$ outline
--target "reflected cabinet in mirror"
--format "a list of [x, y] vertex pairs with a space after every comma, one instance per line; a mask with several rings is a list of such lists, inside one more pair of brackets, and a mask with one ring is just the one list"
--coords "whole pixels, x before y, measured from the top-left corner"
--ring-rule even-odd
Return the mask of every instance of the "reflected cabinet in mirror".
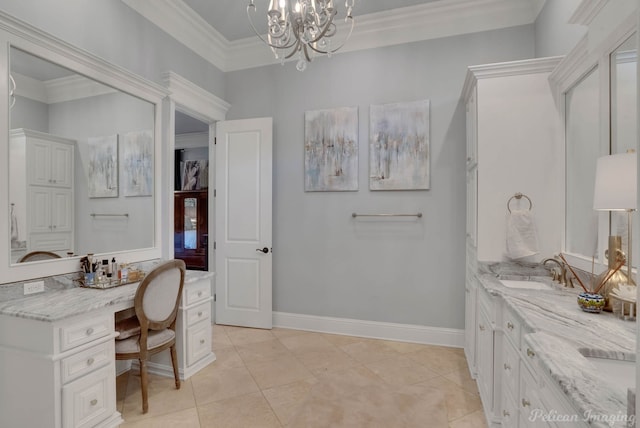
[[597, 216], [593, 208], [593, 192], [595, 181], [596, 160], [600, 155], [599, 92], [599, 69], [595, 67], [565, 94], [565, 103], [566, 179], [566, 224], [565, 251], [572, 254], [582, 255], [590, 258], [595, 255], [597, 248]]
[[62, 256], [107, 253], [153, 247], [155, 234], [154, 207], [154, 136], [155, 104], [103, 84], [19, 49], [10, 47], [10, 119], [9, 156], [10, 251], [11, 263], [15, 263], [26, 254], [35, 251], [49, 251]]

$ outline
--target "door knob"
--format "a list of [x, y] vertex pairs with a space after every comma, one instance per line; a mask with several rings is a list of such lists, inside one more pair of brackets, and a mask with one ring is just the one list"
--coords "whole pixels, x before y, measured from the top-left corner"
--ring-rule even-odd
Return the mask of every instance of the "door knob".
[[267, 254], [269, 251], [270, 250], [266, 247], [265, 247], [261, 249], [260, 248], [256, 249], [256, 251], [261, 252], [265, 254]]

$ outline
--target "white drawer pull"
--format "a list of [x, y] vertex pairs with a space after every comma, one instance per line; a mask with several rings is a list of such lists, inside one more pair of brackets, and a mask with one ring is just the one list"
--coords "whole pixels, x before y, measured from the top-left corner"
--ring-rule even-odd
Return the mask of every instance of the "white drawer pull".
[[527, 355], [532, 358], [536, 355], [535, 354], [530, 348], [527, 348]]
[[97, 399], [93, 399], [93, 401], [92, 399], [90, 403], [91, 405], [92, 406], [96, 406], [98, 402], [98, 400]]
[[481, 324], [480, 323], [479, 328], [482, 332], [483, 331], [485, 330], [485, 326]]
[[511, 370], [510, 364], [509, 366], [507, 363], [504, 363], [504, 369], [507, 370]]
[[510, 322], [507, 323], [507, 327], [509, 330], [513, 330], [514, 328], [514, 324], [513, 324]]
[[94, 330], [92, 327], [88, 328], [86, 331], [86, 335], [89, 336], [92, 334], [93, 334]]
[[510, 415], [510, 413], [508, 411], [504, 410], [503, 411], [503, 416], [505, 417], [509, 417]]
[[95, 361], [93, 357], [89, 358], [87, 361], [87, 365], [89, 366], [93, 364], [94, 362]]
[[526, 407], [530, 406], [530, 402], [524, 398], [522, 400], [522, 406], [525, 407]]
[[201, 339], [200, 342], [200, 344], [204, 344], [205, 343], [205, 339]]
[[201, 310], [199, 313], [198, 311], [198, 317], [201, 317], [203, 313]]
[[198, 297], [201, 297], [203, 293], [204, 292], [200, 291], [198, 293]]

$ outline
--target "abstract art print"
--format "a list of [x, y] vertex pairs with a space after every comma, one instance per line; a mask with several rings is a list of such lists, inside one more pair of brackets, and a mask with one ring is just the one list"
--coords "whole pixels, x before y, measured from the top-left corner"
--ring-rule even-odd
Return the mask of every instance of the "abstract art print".
[[209, 161], [206, 159], [201, 159], [197, 160], [187, 160], [180, 163], [181, 173], [181, 190], [199, 190], [208, 188], [208, 181]]
[[358, 191], [358, 107], [343, 107], [331, 109], [310, 111], [305, 112], [305, 145], [304, 149], [305, 163], [305, 191]]
[[88, 183], [88, 197], [93, 198], [118, 197], [118, 135], [98, 137], [90, 137], [87, 141], [87, 162], [86, 167]]
[[415, 102], [374, 105], [370, 105], [370, 151], [369, 155], [370, 171], [370, 190], [421, 190], [430, 188], [430, 104], [429, 100]]
[[131, 132], [124, 134], [122, 140], [122, 184], [124, 196], [149, 196], [153, 195], [154, 148], [153, 133], [149, 130]]

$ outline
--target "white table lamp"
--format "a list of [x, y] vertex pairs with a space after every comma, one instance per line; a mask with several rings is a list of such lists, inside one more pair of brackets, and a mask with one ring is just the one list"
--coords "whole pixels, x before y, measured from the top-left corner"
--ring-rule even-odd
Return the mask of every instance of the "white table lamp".
[[627, 153], [609, 155], [597, 158], [593, 209], [611, 211], [626, 211], [628, 215], [628, 227], [627, 276], [630, 283], [634, 283], [631, 275], [632, 263], [632, 221], [631, 212], [637, 209], [637, 157], [635, 152], [631, 151]]

